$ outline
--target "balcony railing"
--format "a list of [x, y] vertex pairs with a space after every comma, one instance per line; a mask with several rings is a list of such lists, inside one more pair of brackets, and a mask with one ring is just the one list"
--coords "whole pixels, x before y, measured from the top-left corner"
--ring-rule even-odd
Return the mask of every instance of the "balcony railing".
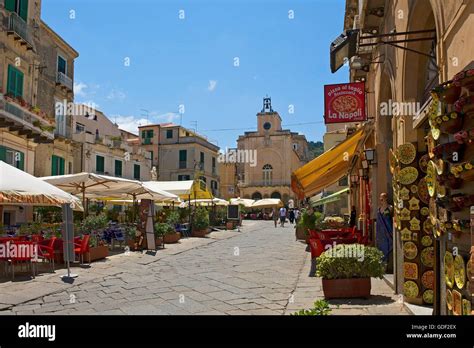
[[186, 169], [187, 167], [187, 161], [179, 161], [179, 169]]
[[239, 187], [264, 187], [285, 186], [289, 186], [292, 184], [288, 181], [276, 180], [273, 180], [269, 181], [255, 181], [249, 182], [239, 181], [238, 184]]
[[73, 89], [73, 83], [72, 79], [65, 74], [61, 72], [58, 72], [57, 74], [56, 83], [59, 85], [61, 85], [72, 91]]
[[14, 35], [16, 40], [20, 40], [21, 45], [27, 45], [27, 50], [31, 50], [34, 48], [32, 43], [33, 43], [31, 31], [27, 23], [20, 17], [16, 13], [12, 12], [9, 17], [8, 30], [7, 34], [11, 35], [12, 34]]
[[39, 116], [18, 104], [11, 99], [7, 99], [0, 93], [0, 127], [8, 127], [12, 131], [18, 131], [19, 136], [26, 136], [27, 138], [31, 138], [38, 143], [46, 143], [54, 140], [54, 128], [55, 124], [54, 120], [48, 120]]

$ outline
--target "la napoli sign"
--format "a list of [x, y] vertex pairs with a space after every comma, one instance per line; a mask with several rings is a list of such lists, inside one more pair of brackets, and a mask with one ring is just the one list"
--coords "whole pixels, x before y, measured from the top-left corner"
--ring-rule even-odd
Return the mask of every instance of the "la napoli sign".
[[365, 82], [357, 82], [355, 83], [351, 83], [327, 85], [324, 86], [325, 108], [325, 124], [338, 123], [359, 122], [367, 120], [365, 109]]

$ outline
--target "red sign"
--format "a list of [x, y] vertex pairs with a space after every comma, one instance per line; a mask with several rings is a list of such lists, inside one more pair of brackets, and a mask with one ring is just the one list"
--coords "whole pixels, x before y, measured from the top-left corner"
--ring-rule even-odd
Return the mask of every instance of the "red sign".
[[357, 82], [355, 83], [351, 83], [327, 85], [324, 86], [325, 104], [325, 124], [338, 123], [360, 122], [367, 120], [365, 109], [365, 82]]

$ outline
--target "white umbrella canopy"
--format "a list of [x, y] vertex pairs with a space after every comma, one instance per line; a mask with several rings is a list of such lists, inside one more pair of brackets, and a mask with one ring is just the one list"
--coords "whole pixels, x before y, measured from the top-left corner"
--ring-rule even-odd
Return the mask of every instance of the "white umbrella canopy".
[[63, 204], [72, 204], [73, 208], [78, 209], [82, 209], [79, 199], [53, 185], [46, 182], [8, 164], [0, 160], [0, 204], [7, 204], [49, 206], [51, 205], [56, 206]]
[[252, 205], [255, 201], [251, 199], [245, 199], [238, 197], [240, 198], [231, 198], [230, 200], [230, 204], [235, 205], [242, 205], [245, 207], [251, 207]]
[[266, 208], [281, 207], [284, 205], [282, 201], [280, 199], [276, 199], [268, 198], [266, 199], [258, 200], [253, 203], [251, 207], [252, 208]]
[[[214, 199], [199, 199], [191, 200], [191, 205], [210, 206], [214, 206], [212, 205], [219, 206], [225, 206], [229, 205], [229, 202], [225, 200], [217, 198], [212, 198]], [[189, 201], [183, 201], [180, 205], [181, 208], [187, 207], [189, 205]]]

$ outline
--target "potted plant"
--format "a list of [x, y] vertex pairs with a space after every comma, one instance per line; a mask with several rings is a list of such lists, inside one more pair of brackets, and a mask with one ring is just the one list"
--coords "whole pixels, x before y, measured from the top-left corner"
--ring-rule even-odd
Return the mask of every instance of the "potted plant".
[[135, 241], [137, 236], [137, 229], [135, 225], [129, 224], [124, 227], [126, 238], [127, 236], [127, 245], [129, 246], [130, 250], [135, 250], [137, 246]]
[[154, 226], [154, 230], [156, 238], [156, 246], [160, 246], [161, 245], [165, 235], [170, 234], [175, 232], [174, 228], [168, 223], [166, 222], [156, 222]]
[[90, 252], [86, 253], [84, 259], [89, 263], [95, 260], [106, 258], [108, 255], [108, 248], [100, 238], [100, 234], [104, 228], [106, 228], [108, 224], [108, 220], [106, 214], [99, 214], [97, 215], [90, 215], [85, 218], [81, 224], [80, 229], [84, 234], [90, 234], [89, 251]]
[[167, 244], [171, 243], [175, 243], [179, 241], [182, 235], [178, 232], [176, 232], [176, 227], [179, 223], [180, 219], [180, 215], [178, 211], [177, 211], [171, 210], [166, 218], [166, 222], [172, 227], [168, 231], [168, 232], [163, 235], [163, 242]]
[[195, 237], [206, 237], [204, 236], [208, 233], [209, 221], [209, 215], [208, 211], [204, 208], [202, 207], [198, 207], [195, 211], [192, 220], [192, 236]]
[[381, 251], [373, 247], [368, 247], [361, 244], [339, 244], [323, 252], [317, 260], [317, 275], [322, 277], [323, 291], [326, 299], [335, 298], [366, 298], [370, 297], [371, 283], [371, 277], [375, 277], [382, 278], [385, 271], [385, 263], [382, 261], [383, 255]]

